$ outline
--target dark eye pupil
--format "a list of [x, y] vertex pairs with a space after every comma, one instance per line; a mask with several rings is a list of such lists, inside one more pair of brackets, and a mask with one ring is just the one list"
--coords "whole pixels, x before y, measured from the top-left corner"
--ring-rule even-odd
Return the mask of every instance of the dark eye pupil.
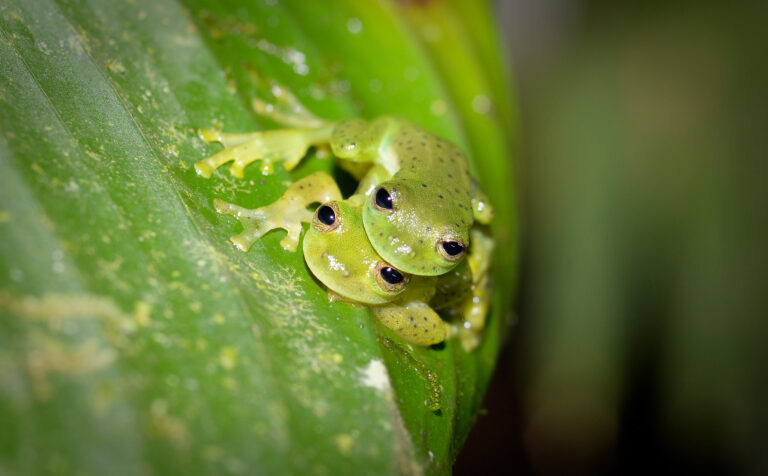
[[376, 193], [376, 204], [381, 208], [388, 209], [392, 209], [392, 198], [387, 190], [381, 187]]
[[453, 241], [445, 241], [442, 245], [447, 254], [451, 256], [455, 256], [463, 252], [464, 248], [460, 243]]
[[336, 219], [334, 211], [331, 207], [326, 205], [323, 205], [318, 208], [317, 213], [318, 220], [326, 225], [333, 225]]
[[395, 269], [391, 267], [383, 267], [380, 271], [380, 276], [386, 281], [391, 284], [397, 284], [401, 283], [404, 279], [403, 275]]

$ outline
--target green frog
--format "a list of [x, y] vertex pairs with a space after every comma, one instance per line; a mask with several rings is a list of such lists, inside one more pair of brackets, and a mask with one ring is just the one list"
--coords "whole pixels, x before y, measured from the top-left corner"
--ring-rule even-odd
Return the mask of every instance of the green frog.
[[456, 145], [400, 118], [386, 116], [373, 120], [354, 119], [331, 123], [314, 122], [308, 127], [263, 131], [245, 134], [228, 134], [213, 130], [200, 131], [204, 140], [220, 142], [226, 147], [222, 151], [195, 164], [197, 174], [208, 178], [221, 165], [231, 162], [230, 171], [235, 177], [242, 177], [245, 166], [260, 159], [262, 173], [272, 173], [274, 162], [282, 162], [287, 170], [293, 169], [307, 153], [309, 147], [328, 144], [342, 166], [349, 170], [367, 186], [360, 193], [366, 198], [362, 205], [363, 226], [371, 245], [380, 256], [399, 270], [413, 275], [434, 276], [446, 274], [461, 263], [469, 248], [470, 231], [475, 223], [488, 224], [493, 218], [492, 208], [478, 185], [471, 176], [466, 156]]
[[[399, 336], [411, 343], [424, 346], [436, 344], [453, 335], [458, 335], [468, 352], [477, 346], [484, 325], [488, 304], [488, 266], [493, 241], [473, 229], [473, 249], [468, 260], [442, 276], [411, 275], [390, 264], [380, 256], [370, 242], [364, 228], [362, 210], [368, 198], [363, 191], [343, 201], [334, 180], [325, 172], [317, 172], [292, 184], [277, 202], [251, 211], [216, 199], [217, 212], [238, 217], [245, 230], [230, 239], [240, 249], [245, 252], [255, 240], [270, 230], [280, 228], [288, 232], [282, 243], [284, 248], [296, 251], [302, 222], [312, 223], [303, 240], [303, 256], [310, 271], [328, 289], [329, 299], [369, 307], [377, 318]], [[446, 324], [435, 309], [444, 311], [456, 323]], [[364, 180], [358, 188], [358, 192], [370, 189], [370, 183]], [[314, 213], [308, 211], [307, 206], [320, 202]]]

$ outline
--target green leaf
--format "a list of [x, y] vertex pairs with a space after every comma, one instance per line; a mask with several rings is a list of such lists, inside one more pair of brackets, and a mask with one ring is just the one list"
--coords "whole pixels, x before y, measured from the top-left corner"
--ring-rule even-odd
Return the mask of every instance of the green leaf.
[[[445, 82], [436, 46], [425, 47], [397, 8], [384, 2], [339, 1], [331, 8], [323, 2], [263, 2], [15, 0], [0, 5], [0, 422], [0, 473], [173, 474], [208, 473], [446, 473], [469, 430], [489, 380], [508, 319], [514, 274], [514, 227], [507, 145], [508, 115], [489, 112], [467, 117], [458, 78]], [[221, 172], [208, 181], [196, 176], [191, 164], [219, 149], [196, 138], [195, 130], [216, 124], [231, 132], [277, 126], [252, 112], [252, 98], [267, 98], [275, 84], [292, 93], [316, 115], [329, 119], [396, 113], [456, 142], [469, 151], [482, 181], [499, 212], [493, 230], [499, 241], [493, 307], [482, 347], [469, 354], [454, 340], [439, 348], [414, 348], [395, 337], [366, 310], [328, 301], [323, 287], [308, 273], [300, 253], [288, 253], [279, 246], [282, 231], [269, 234], [243, 254], [226, 241], [239, 228], [234, 220], [216, 215], [211, 202], [216, 197], [252, 208], [278, 199], [288, 182], [313, 170], [332, 168], [331, 160], [313, 156], [291, 175], [281, 169], [266, 177], [250, 166], [243, 181]], [[498, 66], [461, 72], [468, 81], [502, 85]], [[489, 53], [476, 39], [458, 47], [475, 65]], [[478, 57], [470, 44], [481, 45]]]

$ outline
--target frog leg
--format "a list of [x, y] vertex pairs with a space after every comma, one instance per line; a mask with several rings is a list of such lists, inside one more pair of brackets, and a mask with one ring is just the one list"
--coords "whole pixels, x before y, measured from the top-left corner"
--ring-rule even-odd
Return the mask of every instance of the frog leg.
[[230, 241], [241, 251], [247, 251], [257, 239], [273, 229], [283, 229], [287, 231], [286, 237], [280, 242], [283, 248], [289, 251], [296, 251], [302, 227], [301, 222], [311, 222], [313, 214], [306, 208], [313, 203], [322, 203], [332, 200], [341, 200], [341, 194], [333, 178], [325, 172], [316, 172], [292, 184], [280, 198], [272, 204], [256, 209], [247, 209], [218, 199], [214, 199], [214, 205], [218, 213], [234, 216], [244, 226], [244, 231], [231, 237]]
[[492, 221], [494, 214], [493, 209], [488, 198], [474, 178], [472, 178], [471, 191], [471, 195], [472, 197], [471, 202], [474, 218], [478, 222], [482, 224], [488, 224]]
[[242, 134], [228, 134], [213, 130], [201, 130], [201, 137], [208, 142], [219, 142], [225, 145], [225, 149], [212, 156], [197, 162], [195, 168], [198, 174], [208, 179], [216, 169], [227, 162], [233, 162], [230, 168], [230, 172], [234, 177], [243, 178], [244, 167], [257, 160], [262, 160], [261, 170], [264, 175], [272, 173], [274, 162], [283, 162], [287, 170], [292, 170], [306, 154], [310, 146], [328, 143], [334, 125], [325, 125], [315, 128], [281, 129]]
[[470, 231], [471, 237], [471, 245], [466, 261], [450, 272], [438, 278], [437, 294], [430, 304], [443, 313], [444, 317], [451, 322], [449, 329], [449, 335], [460, 339], [465, 350], [469, 352], [479, 345], [485, 324], [490, 303], [491, 287], [490, 265], [492, 252], [494, 247], [494, 240], [481, 229], [474, 228]]
[[471, 294], [458, 306], [457, 311], [461, 314], [462, 322], [451, 329], [451, 334], [459, 337], [465, 350], [469, 352], [478, 346], [480, 342], [480, 337], [484, 329], [490, 304], [491, 290], [490, 264], [495, 243], [493, 239], [483, 231], [474, 227], [470, 232], [471, 236], [471, 247], [467, 260], [472, 276]]
[[381, 306], [372, 308], [375, 316], [386, 326], [398, 335], [407, 341], [417, 345], [427, 346], [443, 342], [448, 335], [448, 328], [436, 312], [424, 302], [416, 301], [411, 301], [402, 306], [396, 305]]

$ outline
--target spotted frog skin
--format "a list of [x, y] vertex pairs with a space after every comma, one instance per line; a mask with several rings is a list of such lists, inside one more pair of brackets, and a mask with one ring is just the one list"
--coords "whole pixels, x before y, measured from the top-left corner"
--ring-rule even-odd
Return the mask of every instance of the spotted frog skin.
[[[467, 158], [457, 146], [402, 119], [386, 116], [370, 121], [355, 119], [300, 128], [265, 131], [247, 134], [227, 134], [212, 130], [200, 131], [203, 139], [222, 143], [226, 149], [195, 164], [198, 174], [208, 178], [222, 164], [232, 162], [230, 172], [237, 177], [242, 177], [244, 168], [253, 161], [260, 160], [262, 173], [271, 173], [274, 162], [282, 162], [289, 171], [305, 156], [309, 147], [328, 144], [342, 166], [350, 170], [367, 185], [362, 206], [363, 227], [371, 244], [377, 253], [399, 270], [414, 275], [433, 276], [446, 274], [463, 261], [470, 244], [470, 231], [475, 223], [488, 224], [494, 215], [487, 199], [470, 175]], [[375, 181], [366, 175], [368, 169], [376, 170]]]
[[[362, 192], [342, 201], [334, 180], [324, 172], [316, 172], [290, 186], [279, 200], [265, 207], [250, 210], [218, 200], [215, 205], [219, 213], [233, 215], [241, 221], [245, 230], [230, 239], [239, 249], [246, 251], [257, 238], [272, 229], [286, 229], [288, 233], [282, 244], [287, 249], [295, 251], [302, 221], [311, 223], [303, 242], [303, 253], [306, 264], [315, 277], [328, 288], [329, 300], [368, 306], [382, 323], [402, 338], [416, 345], [434, 345], [453, 335], [458, 335], [468, 352], [478, 344], [487, 309], [486, 270], [480, 270], [483, 280], [471, 265], [476, 261], [487, 262], [490, 249], [470, 254], [470, 258], [451, 272], [439, 277], [411, 275], [398, 269], [387, 262], [378, 254], [369, 241], [363, 224], [362, 209], [368, 197]], [[440, 309], [460, 323], [447, 325], [433, 309]], [[322, 202], [312, 215], [305, 207], [316, 202]], [[370, 189], [364, 181], [358, 190]], [[483, 260], [474, 259], [482, 253]]]

